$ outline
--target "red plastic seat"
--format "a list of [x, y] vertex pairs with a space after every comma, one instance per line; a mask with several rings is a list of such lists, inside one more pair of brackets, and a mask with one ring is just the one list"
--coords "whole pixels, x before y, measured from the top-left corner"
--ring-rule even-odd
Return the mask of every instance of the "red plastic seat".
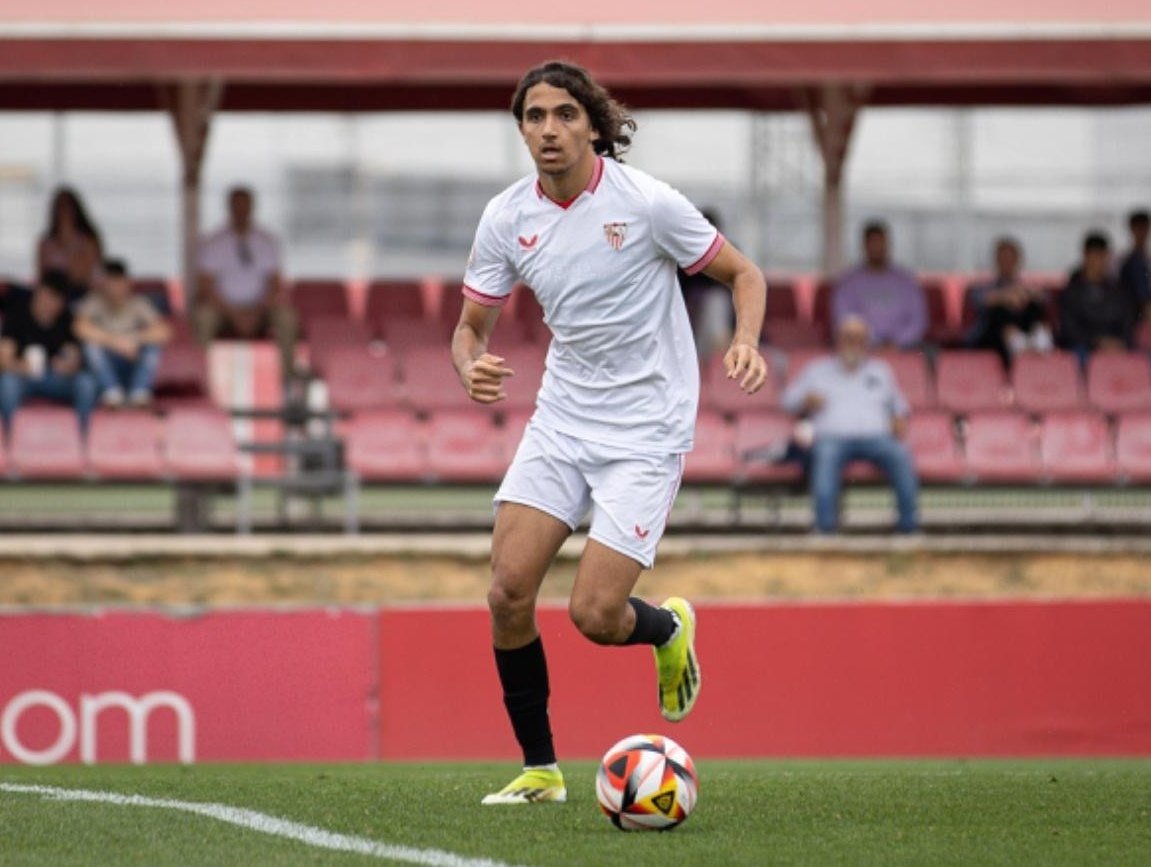
[[763, 330], [763, 337], [772, 346], [780, 350], [803, 349], [824, 346], [823, 335], [815, 325], [797, 319], [765, 319]]
[[1013, 362], [1011, 380], [1016, 402], [1021, 409], [1033, 413], [1045, 413], [1078, 409], [1084, 406], [1084, 392], [1077, 359], [1072, 353], [1056, 352], [1048, 354], [1025, 353], [1016, 357]]
[[390, 353], [367, 346], [331, 347], [324, 353], [323, 368], [331, 408], [342, 411], [356, 411], [394, 407], [398, 401], [395, 358]]
[[452, 364], [448, 346], [414, 348], [403, 354], [402, 361], [403, 385], [401, 391], [405, 405], [419, 411], [436, 411], [454, 409], [470, 409], [477, 405], [468, 397]]
[[496, 344], [491, 350], [496, 355], [504, 358], [508, 367], [515, 371], [515, 375], [505, 380], [506, 400], [498, 404], [501, 410], [507, 412], [526, 410], [534, 408], [545, 370], [546, 350], [542, 347], [529, 344], [506, 346]]
[[734, 444], [735, 458], [739, 467], [738, 473], [753, 482], [796, 482], [802, 477], [802, 469], [795, 463], [779, 464], [767, 463], [764, 458], [746, 459], [748, 452], [768, 448], [773, 449], [782, 454], [791, 439], [795, 420], [784, 412], [769, 412], [742, 413], [737, 419]]
[[1030, 483], [1039, 481], [1043, 475], [1036, 444], [1035, 429], [1028, 417], [1020, 413], [1009, 411], [991, 411], [972, 415], [968, 421], [965, 443], [965, 450], [969, 471], [976, 481]]
[[1088, 365], [1087, 394], [1089, 402], [1102, 411], [1113, 414], [1151, 410], [1151, 365], [1143, 354], [1098, 353], [1091, 357]]
[[923, 284], [923, 290], [927, 309], [928, 325], [926, 339], [930, 342], [938, 345], [947, 346], [959, 345], [962, 339], [962, 333], [951, 325], [947, 309], [945, 285], [938, 282], [928, 281]]
[[[446, 353], [449, 349], [453, 330], [436, 320], [393, 320], [385, 326], [380, 335], [390, 350], [402, 356], [412, 349], [420, 348], [439, 349]], [[503, 330], [499, 324], [497, 334], [503, 335]]]
[[1001, 362], [997, 353], [985, 351], [944, 351], [938, 356], [936, 366], [936, 400], [941, 408], [960, 414], [1003, 409], [1010, 403], [1010, 395]]
[[813, 300], [812, 321], [825, 343], [829, 342], [833, 331], [832, 314], [832, 302], [833, 288], [831, 284], [821, 281], [816, 287]]
[[796, 286], [790, 282], [768, 281], [765, 313], [767, 322], [775, 320], [793, 321], [799, 319]]
[[433, 414], [428, 424], [428, 458], [431, 474], [437, 481], [458, 482], [497, 482], [503, 475], [510, 460], [505, 432], [494, 425], [494, 412], [483, 407], [464, 411], [444, 411]]
[[449, 283], [445, 285], [440, 305], [439, 320], [447, 329], [454, 329], [458, 323], [463, 306], [464, 297], [462, 291], [462, 283]]
[[684, 480], [691, 483], [727, 483], [735, 475], [738, 464], [735, 454], [735, 430], [719, 413], [703, 411], [699, 415], [696, 422], [693, 451], [686, 456]]
[[1116, 424], [1116, 457], [1120, 478], [1126, 483], [1151, 483], [1151, 412], [1126, 414], [1119, 417]]
[[1052, 413], [1044, 418], [1041, 426], [1040, 449], [1045, 478], [1050, 481], [1106, 484], [1116, 481], [1118, 472], [1109, 425], [1103, 416], [1089, 412]]
[[311, 368], [319, 375], [324, 376], [329, 368], [329, 356], [336, 350], [354, 348], [366, 351], [371, 343], [371, 336], [367, 327], [363, 322], [342, 317], [318, 316], [310, 321], [308, 329], [308, 351]]
[[381, 334], [390, 323], [399, 320], [422, 320], [428, 318], [428, 312], [425, 306], [422, 286], [419, 281], [403, 280], [380, 280], [369, 284], [365, 309], [365, 320], [374, 333]]
[[957, 483], [966, 477], [966, 467], [957, 440], [952, 416], [943, 412], [923, 412], [913, 414], [909, 419], [907, 444], [911, 452], [916, 470], [922, 480], [930, 482]]
[[335, 280], [299, 280], [294, 283], [291, 292], [291, 301], [297, 312], [306, 333], [310, 331], [310, 324], [313, 319], [320, 317], [333, 317], [347, 320], [351, 317], [347, 288], [343, 281]]
[[164, 470], [161, 452], [163, 425], [153, 414], [144, 412], [112, 412], [100, 411], [92, 416], [88, 434], [88, 464], [91, 471], [97, 478], [125, 480], [148, 480], [161, 478]]
[[425, 426], [406, 410], [387, 409], [357, 413], [345, 427], [346, 457], [348, 465], [362, 480], [380, 482], [414, 482], [423, 480], [428, 476], [427, 441]]
[[158, 399], [175, 397], [184, 398], [206, 398], [209, 394], [209, 377], [206, 351], [199, 345], [191, 342], [175, 341], [162, 348], [153, 389]]
[[913, 410], [931, 409], [935, 404], [935, 396], [926, 358], [921, 351], [883, 351], [875, 356], [888, 363], [891, 368], [901, 392]]
[[200, 407], [174, 410], [167, 416], [164, 427], [164, 460], [168, 473], [177, 480], [194, 481], [231, 481], [241, 474], [240, 457], [230, 419], [223, 411], [214, 408]]
[[13, 420], [9, 446], [9, 459], [11, 471], [18, 477], [24, 479], [68, 479], [82, 477], [85, 471], [84, 452], [77, 415], [73, 409], [60, 406], [33, 405], [23, 407], [16, 412]]
[[[530, 289], [524, 286], [518, 286], [514, 291], [514, 327], [529, 343], [547, 344], [551, 337], [550, 331], [545, 323], [543, 310], [536, 297]], [[502, 319], [498, 327], [502, 330], [513, 324]]]
[[725, 414], [734, 414], [777, 409], [780, 390], [777, 376], [773, 366], [769, 363], [767, 376], [761, 390], [750, 396], [740, 388], [738, 382], [728, 379], [723, 362], [723, 352], [716, 352], [706, 364], [703, 374], [701, 399], [705, 408]]

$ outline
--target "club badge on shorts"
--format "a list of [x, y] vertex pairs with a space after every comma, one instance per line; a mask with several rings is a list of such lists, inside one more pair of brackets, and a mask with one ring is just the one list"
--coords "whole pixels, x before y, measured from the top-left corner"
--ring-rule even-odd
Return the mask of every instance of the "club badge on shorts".
[[615, 250], [620, 250], [624, 243], [626, 237], [628, 224], [625, 222], [608, 222], [603, 226], [606, 239], [611, 247]]

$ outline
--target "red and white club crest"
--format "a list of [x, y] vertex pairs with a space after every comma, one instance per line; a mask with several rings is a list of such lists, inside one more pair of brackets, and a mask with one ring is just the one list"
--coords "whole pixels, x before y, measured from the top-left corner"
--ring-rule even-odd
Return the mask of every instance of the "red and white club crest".
[[611, 247], [615, 250], [620, 250], [626, 237], [628, 224], [625, 222], [610, 222], [604, 224], [604, 231], [606, 239]]

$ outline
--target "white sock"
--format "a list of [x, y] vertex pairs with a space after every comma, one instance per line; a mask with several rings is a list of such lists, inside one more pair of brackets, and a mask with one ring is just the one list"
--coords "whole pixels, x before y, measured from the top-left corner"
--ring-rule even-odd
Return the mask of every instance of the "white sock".
[[544, 765], [528, 766], [524, 766], [524, 771], [542, 770], [543, 771], [558, 772], [559, 770], [557, 762]]

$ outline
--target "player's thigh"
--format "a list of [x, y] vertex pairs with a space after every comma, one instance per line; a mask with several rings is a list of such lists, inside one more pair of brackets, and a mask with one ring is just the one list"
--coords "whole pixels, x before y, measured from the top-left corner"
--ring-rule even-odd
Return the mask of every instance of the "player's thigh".
[[498, 508], [492, 542], [492, 577], [493, 593], [514, 599], [527, 597], [534, 598], [555, 556], [572, 531], [568, 524], [540, 509], [519, 503], [506, 501], [501, 503]]
[[569, 603], [571, 614], [576, 621], [609, 617], [624, 610], [645, 565], [629, 554], [623, 553], [593, 539], [589, 539], [579, 564]]

